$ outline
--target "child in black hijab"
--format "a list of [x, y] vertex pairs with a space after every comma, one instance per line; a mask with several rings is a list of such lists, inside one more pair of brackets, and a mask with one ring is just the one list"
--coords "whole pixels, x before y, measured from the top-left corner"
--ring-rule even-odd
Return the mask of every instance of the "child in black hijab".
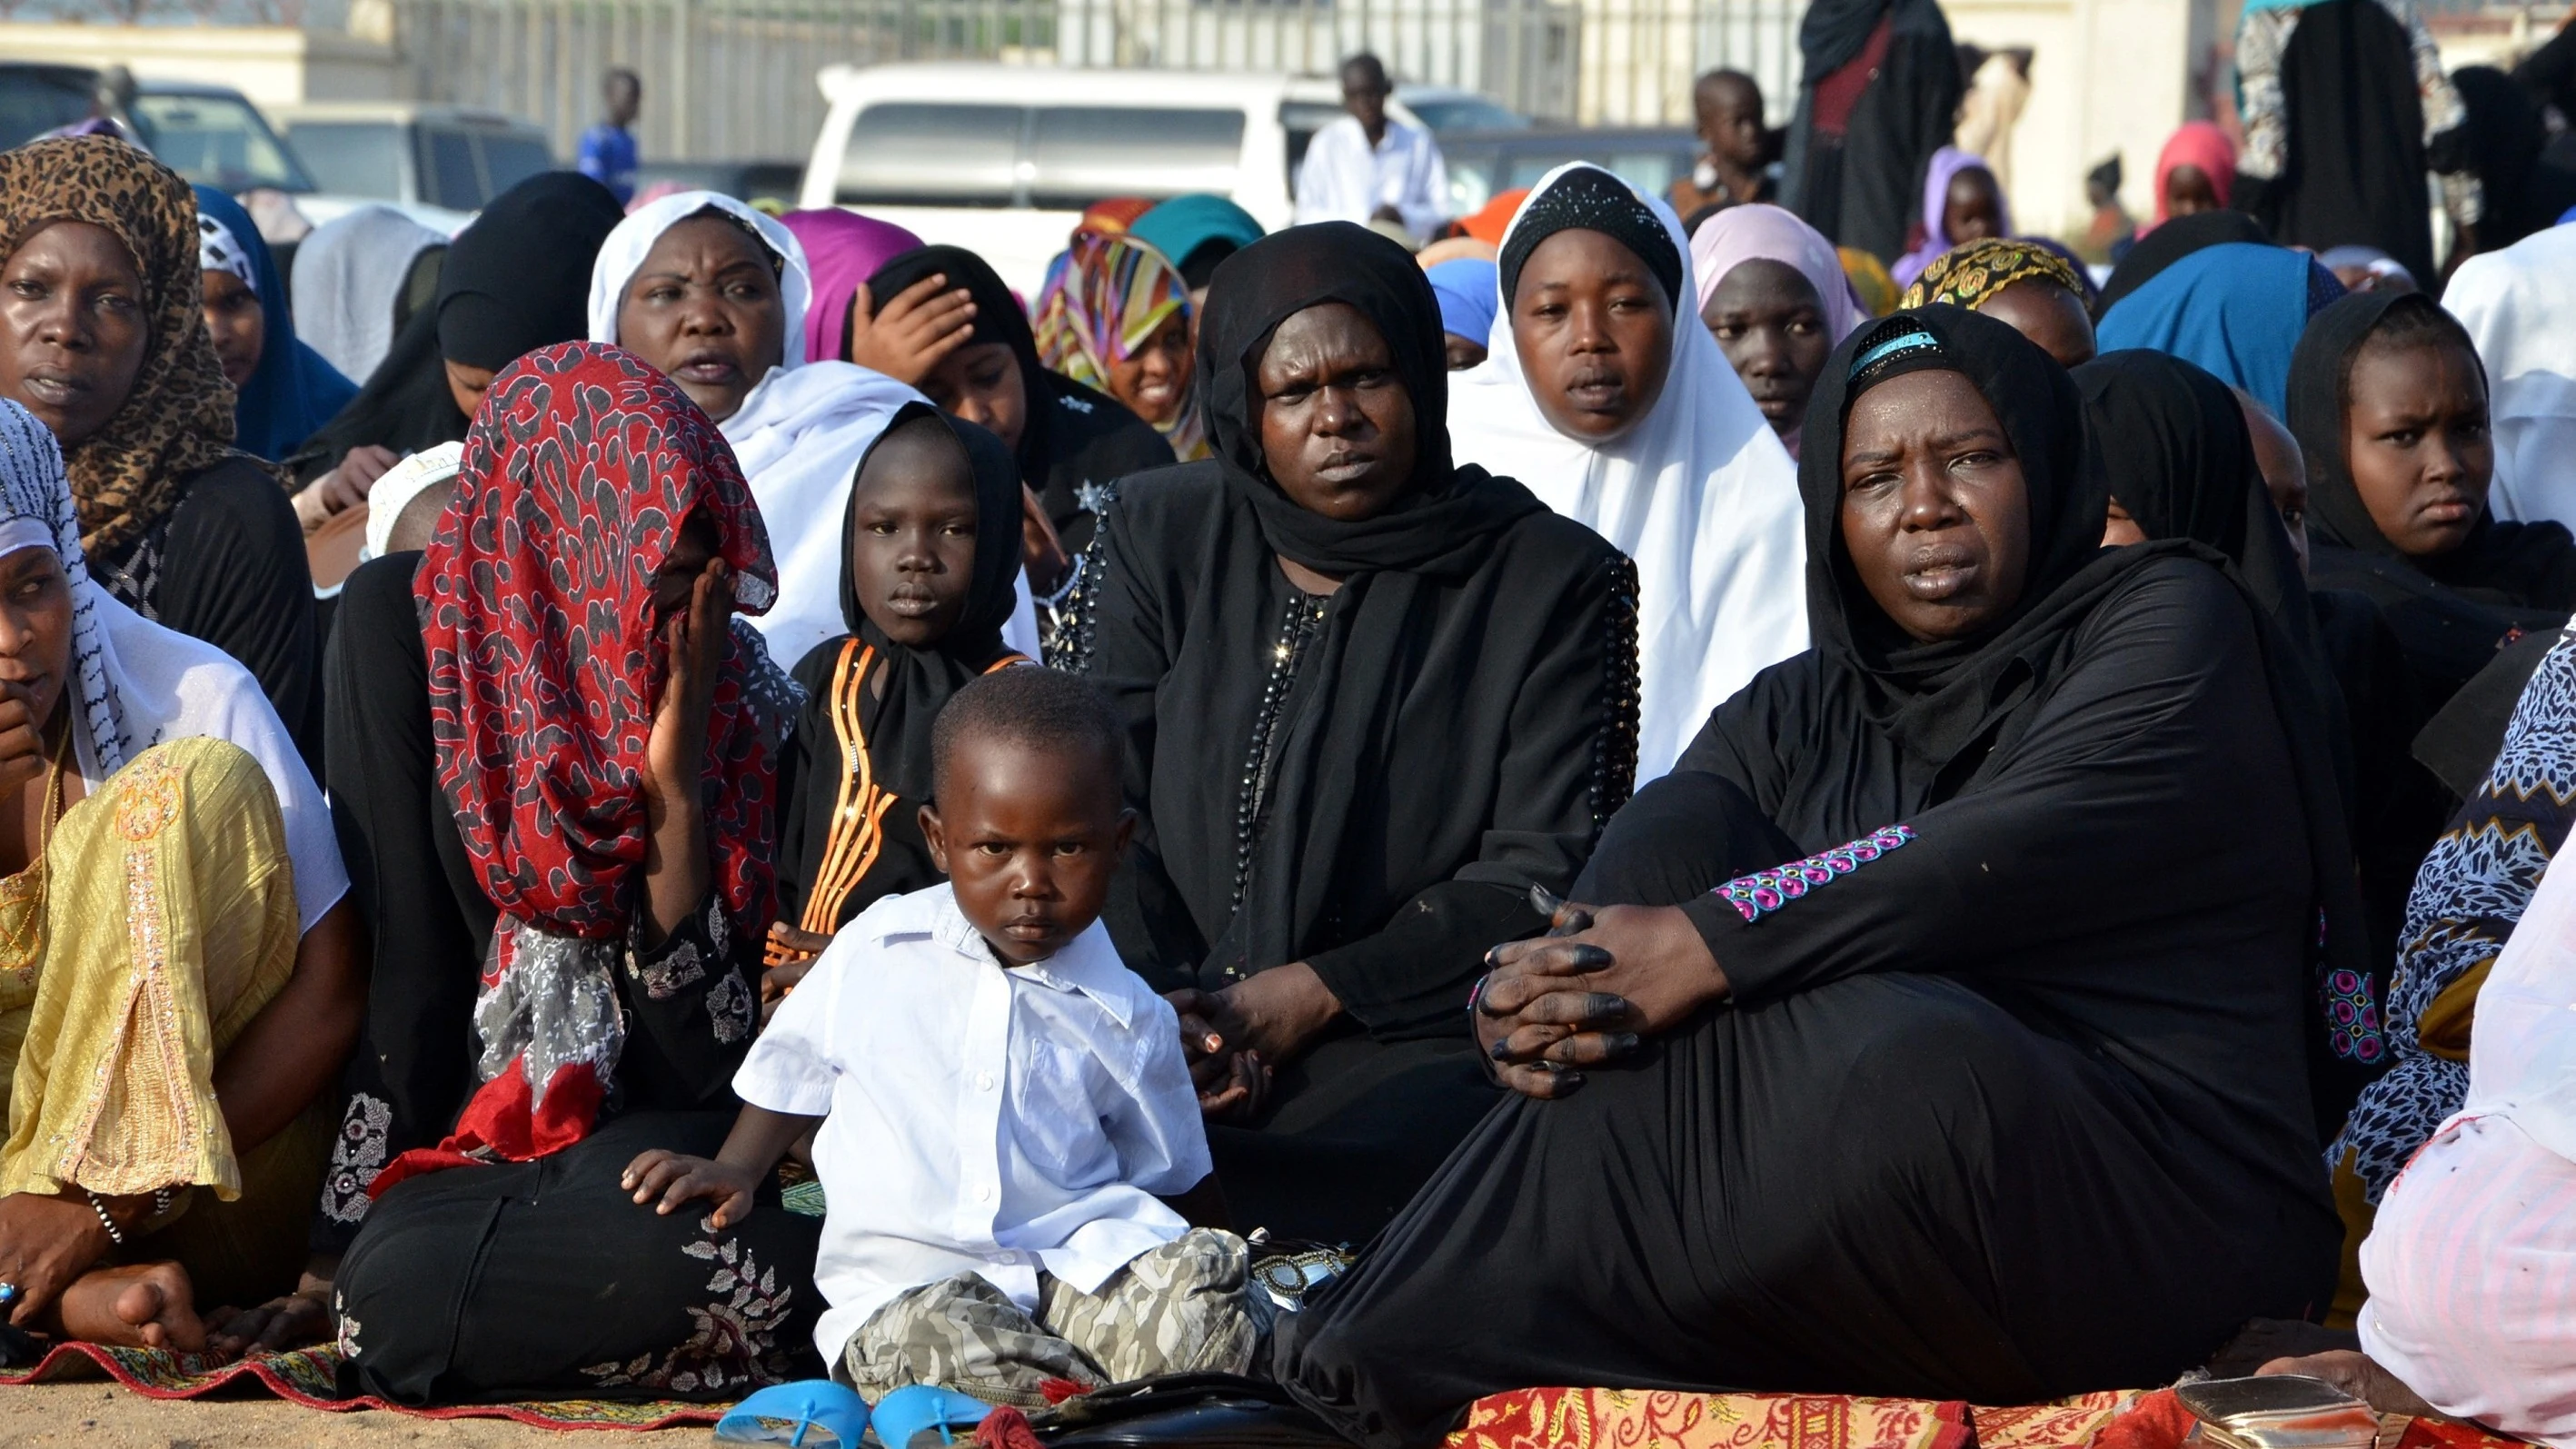
[[792, 985], [835, 930], [881, 897], [941, 882], [916, 818], [931, 795], [932, 724], [946, 701], [974, 678], [1028, 660], [1002, 643], [1001, 631], [1015, 604], [1014, 577], [1020, 554], [1020, 482], [1012, 456], [991, 433], [916, 402], [901, 409], [860, 462], [845, 521], [841, 597], [847, 632], [812, 649], [793, 671], [807, 692], [806, 706], [781, 758], [780, 920], [773, 926], [769, 994]]
[[2311, 480], [2314, 583], [2364, 593], [2381, 607], [2400, 639], [2428, 710], [2439, 707], [2518, 633], [2558, 628], [2576, 604], [2576, 541], [2560, 523], [2508, 523], [2489, 516], [2486, 499], [2493, 476], [2487, 378], [2466, 330], [2430, 299], [2419, 294], [2362, 293], [2344, 299], [2315, 315], [2297, 347], [2291, 370], [2287, 421], [2305, 455]]

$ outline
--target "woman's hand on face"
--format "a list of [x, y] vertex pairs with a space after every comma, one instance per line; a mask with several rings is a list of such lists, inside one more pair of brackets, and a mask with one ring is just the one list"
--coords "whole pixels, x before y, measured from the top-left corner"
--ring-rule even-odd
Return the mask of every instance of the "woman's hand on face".
[[1727, 991], [1725, 977], [1690, 919], [1677, 907], [1568, 907], [1574, 931], [1499, 946], [1487, 956], [1492, 969], [1478, 998], [1474, 1021], [1478, 1045], [1492, 1057], [1505, 1084], [1533, 1097], [1563, 1096], [1582, 1084], [1581, 1068], [1611, 1061], [1636, 1049], [1643, 1038], [1669, 1030]]
[[656, 806], [656, 821], [675, 802], [695, 803], [704, 772], [707, 729], [715, 686], [720, 675], [733, 605], [730, 571], [723, 559], [712, 560], [694, 581], [688, 608], [675, 611], [661, 629], [669, 658], [668, 675], [647, 741], [646, 795]]
[[0, 1198], [0, 1280], [16, 1287], [17, 1295], [7, 1306], [8, 1320], [25, 1327], [56, 1302], [62, 1292], [108, 1255], [114, 1245], [85, 1195], [75, 1188], [68, 1197], [19, 1193]]
[[854, 295], [849, 322], [849, 351], [852, 362], [916, 387], [943, 359], [972, 340], [975, 308], [971, 293], [961, 288], [942, 291], [949, 279], [936, 273], [904, 289], [879, 307], [864, 283]]
[[[47, 755], [40, 725], [34, 714], [34, 695], [27, 684], [16, 679], [0, 678], [0, 791], [14, 789], [42, 775], [47, 767]], [[15, 659], [0, 659], [0, 673], [19, 665]]]
[[1070, 557], [1036, 493], [1024, 484], [1022, 521], [1024, 568], [1031, 589], [1038, 594], [1053, 594], [1060, 588], [1071, 565]]
[[339, 464], [293, 496], [294, 505], [304, 531], [310, 535], [331, 517], [367, 499], [376, 481], [401, 460], [397, 454], [380, 445], [359, 445], [350, 449]]

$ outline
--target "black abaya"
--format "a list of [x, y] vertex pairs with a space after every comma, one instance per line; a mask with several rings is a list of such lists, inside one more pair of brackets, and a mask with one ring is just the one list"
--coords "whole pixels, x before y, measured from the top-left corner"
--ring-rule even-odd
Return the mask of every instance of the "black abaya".
[[2428, 169], [2450, 172], [2466, 163], [2466, 137], [2456, 128], [2441, 137], [2447, 154], [2428, 157], [2415, 57], [2409, 32], [2380, 0], [2320, 0], [2303, 8], [2279, 63], [2287, 141], [2281, 174], [2265, 182], [2240, 174], [2237, 203], [2260, 218], [2278, 243], [2320, 252], [2341, 245], [2366, 245], [2385, 251], [2427, 285], [2437, 276], [2429, 219]]
[[1951, 31], [1934, 0], [1831, 0], [1809, 6], [1800, 28], [1803, 79], [1783, 158], [1782, 202], [1839, 245], [1855, 246], [1885, 260], [1907, 251], [1910, 224], [1915, 221], [1925, 163], [1951, 137], [1964, 88]]
[[[1604, 819], [1628, 794], [1635, 740], [1634, 568], [1591, 531], [1547, 512], [1522, 486], [1450, 462], [1440, 321], [1429, 286], [1396, 246], [1345, 223], [1267, 237], [1223, 263], [1211, 291], [1199, 362], [1218, 458], [1132, 478], [1104, 515], [1068, 629], [1068, 664], [1103, 686], [1131, 724], [1131, 794], [1145, 819], [1106, 918], [1125, 958], [1158, 989], [1215, 989], [1290, 961], [1309, 964], [1348, 1012], [1337, 1033], [1280, 1075], [1258, 1132], [1213, 1131], [1216, 1165], [1237, 1221], [1288, 1236], [1357, 1239], [1385, 1220], [1494, 1098], [1470, 1054], [1459, 1009], [1485, 948], [1543, 925], [1525, 903], [1528, 885], [1570, 886]], [[1334, 300], [1354, 306], [1386, 337], [1415, 412], [1423, 493], [1366, 523], [1335, 523], [1290, 504], [1261, 463], [1248, 374], [1280, 320]], [[1280, 557], [1346, 580], [1331, 596], [1309, 595], [1287, 581]]]
[[[2173, 1378], [2253, 1316], [2300, 1316], [2331, 1290], [2339, 1228], [2327, 1196], [2300, 1043], [2320, 877], [2344, 866], [2322, 851], [2312, 822], [2337, 810], [2330, 777], [2301, 758], [2319, 725], [2272, 678], [2279, 636], [2215, 555], [2178, 543], [2099, 552], [2102, 496], [2080, 463], [2072, 385], [2036, 349], [1990, 319], [1937, 307], [1859, 332], [1828, 364], [1806, 456], [1814, 649], [1770, 668], [1719, 710], [1678, 767], [1614, 820], [1577, 894], [1596, 903], [1682, 904], [1731, 984], [1731, 996], [1559, 1100], [1516, 1099], [1486, 1120], [1351, 1273], [1281, 1327], [1272, 1368], [1299, 1400], [1366, 1446], [1431, 1444], [1475, 1396], [1534, 1383], [1866, 1393], [2013, 1402]], [[2032, 581], [2017, 612], [1981, 639], [1938, 646], [1903, 642], [1862, 592], [1839, 541], [1840, 425], [1853, 357], [1903, 326], [1923, 326], [1996, 407], [2029, 479]]]
[[[478, 1082], [473, 1012], [495, 911], [477, 884], [435, 772], [421, 627], [412, 587], [419, 553], [399, 553], [364, 565], [349, 577], [329, 656], [330, 728], [327, 768], [336, 828], [373, 945], [367, 1018], [344, 1079], [345, 1109], [314, 1232], [317, 1250], [348, 1250], [336, 1282], [364, 1354], [345, 1368], [344, 1389], [417, 1405], [547, 1397], [735, 1399], [747, 1369], [794, 1378], [807, 1336], [786, 1318], [810, 1312], [817, 1221], [765, 1207], [736, 1229], [709, 1236], [690, 1213], [664, 1218], [624, 1201], [616, 1179], [645, 1147], [712, 1151], [736, 1115], [729, 1081], [747, 1043], [722, 1044], [710, 1030], [709, 989], [726, 975], [757, 979], [761, 944], [732, 931], [721, 944], [701, 910], [657, 948], [633, 953], [619, 983], [619, 1008], [630, 1030], [602, 1127], [569, 1149], [533, 1162], [458, 1168], [408, 1179], [372, 1202], [366, 1190], [391, 1156], [440, 1142]], [[711, 1286], [728, 1244], [758, 1261], [767, 1284]], [[698, 984], [668, 989], [681, 956], [721, 964]]]

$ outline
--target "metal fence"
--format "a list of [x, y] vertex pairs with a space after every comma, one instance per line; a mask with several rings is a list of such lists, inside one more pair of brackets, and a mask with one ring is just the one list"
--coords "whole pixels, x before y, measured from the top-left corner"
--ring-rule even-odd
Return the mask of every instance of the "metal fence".
[[544, 124], [564, 154], [596, 114], [602, 72], [621, 64], [642, 74], [648, 99], [639, 137], [647, 155], [674, 160], [801, 159], [810, 149], [827, 107], [814, 78], [825, 64], [978, 59], [1025, 65], [1331, 73], [1341, 57], [1365, 47], [1383, 55], [1400, 81], [1474, 89], [1539, 118], [1600, 124], [1687, 124], [1693, 76], [1719, 64], [1746, 70], [1762, 83], [1776, 123], [1795, 99], [1795, 31], [1803, 0], [1090, 0], [393, 0], [395, 40], [425, 99], [485, 106]]

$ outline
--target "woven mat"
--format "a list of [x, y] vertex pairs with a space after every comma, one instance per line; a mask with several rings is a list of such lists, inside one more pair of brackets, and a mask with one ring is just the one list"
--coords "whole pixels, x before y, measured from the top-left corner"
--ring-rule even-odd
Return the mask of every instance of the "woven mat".
[[[1466, 1425], [1449, 1437], [1444, 1449], [2178, 1449], [2193, 1423], [2169, 1390], [2103, 1392], [2035, 1405], [1981, 1408], [1964, 1402], [1826, 1395], [1709, 1394], [1544, 1387], [1491, 1396], [1471, 1406]], [[380, 1409], [429, 1418], [503, 1418], [547, 1428], [641, 1430], [713, 1423], [728, 1406], [671, 1401], [632, 1403], [572, 1400], [415, 1409], [371, 1397], [337, 1397], [338, 1350], [329, 1346], [263, 1355], [220, 1366], [165, 1351], [62, 1343], [30, 1370], [0, 1372], [0, 1386], [108, 1376], [149, 1398], [184, 1399], [256, 1386], [291, 1402], [326, 1411]], [[2408, 1420], [2390, 1449], [2523, 1449], [2522, 1443], [2460, 1423]]]
[[0, 1386], [108, 1377], [148, 1397], [188, 1400], [226, 1389], [261, 1387], [280, 1398], [326, 1412], [378, 1409], [431, 1418], [504, 1418], [545, 1428], [647, 1430], [671, 1426], [712, 1424], [728, 1406], [671, 1401], [628, 1403], [591, 1400], [571, 1400], [417, 1409], [371, 1397], [339, 1398], [337, 1386], [339, 1351], [331, 1346], [257, 1355], [224, 1365], [209, 1365], [201, 1356], [77, 1343], [58, 1344], [32, 1369], [0, 1372]]

